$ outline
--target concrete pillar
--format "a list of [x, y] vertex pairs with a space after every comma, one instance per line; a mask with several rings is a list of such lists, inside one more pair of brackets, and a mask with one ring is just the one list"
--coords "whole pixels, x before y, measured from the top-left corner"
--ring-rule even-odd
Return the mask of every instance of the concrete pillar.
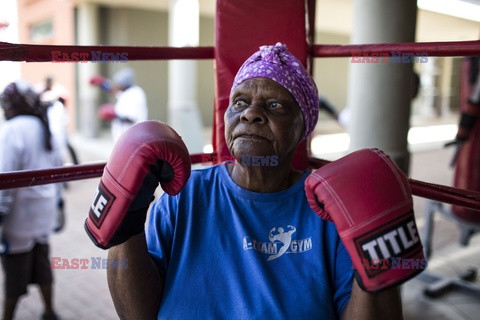
[[[190, 60], [171, 60], [169, 63], [169, 71], [168, 122], [178, 133], [184, 141], [190, 153], [198, 153], [202, 152], [204, 144], [203, 128], [197, 102], [197, 65], [196, 61]], [[198, 0], [170, 0], [169, 23], [169, 45], [174, 47], [199, 46], [199, 7]]]
[[[85, 137], [94, 137], [98, 136], [99, 126], [99, 121], [97, 115], [97, 106], [99, 99], [99, 89], [89, 85], [89, 79], [96, 74], [100, 74], [100, 63], [95, 63], [88, 62], [86, 63], [77, 63], [78, 69], [78, 113], [80, 130]], [[76, 28], [78, 35], [78, 45], [98, 45], [98, 32], [99, 27], [98, 22], [98, 7], [95, 3], [81, 2], [78, 6], [78, 16]]]
[[[391, 156], [404, 172], [408, 173], [409, 159], [407, 136], [408, 135], [413, 74], [412, 63], [395, 63], [389, 59], [387, 63], [351, 63], [349, 76], [347, 106], [351, 107], [348, 129], [351, 138], [350, 151], [371, 147], [376, 147], [381, 149]], [[354, 17], [353, 30], [351, 42], [355, 44], [401, 42], [411, 42], [415, 40], [416, 13], [417, 9], [415, 0], [354, 0]]]
[[442, 115], [441, 96], [441, 90], [442, 58], [435, 57], [431, 57], [426, 64], [422, 64], [422, 73], [421, 77], [423, 88], [423, 93], [422, 110], [424, 115], [434, 117], [438, 117]]
[[450, 115], [450, 101], [452, 100], [453, 92], [452, 79], [453, 81], [453, 57], [442, 57], [442, 64], [440, 85], [441, 97], [440, 96], [441, 116], [444, 117]]

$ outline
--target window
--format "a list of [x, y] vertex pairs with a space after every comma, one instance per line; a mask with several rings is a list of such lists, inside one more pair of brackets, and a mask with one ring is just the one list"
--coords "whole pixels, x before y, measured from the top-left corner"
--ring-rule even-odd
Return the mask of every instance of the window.
[[40, 42], [44, 40], [53, 38], [53, 24], [52, 19], [48, 19], [31, 25], [29, 30], [30, 36], [30, 40], [34, 42]]

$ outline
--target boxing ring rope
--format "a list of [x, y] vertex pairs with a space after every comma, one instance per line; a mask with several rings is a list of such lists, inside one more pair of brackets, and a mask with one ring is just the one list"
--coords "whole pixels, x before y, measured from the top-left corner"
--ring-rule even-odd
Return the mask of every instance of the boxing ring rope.
[[[45, 45], [15, 44], [4, 42], [0, 42], [0, 61], [48, 62], [70, 62], [74, 63], [92, 61], [96, 61], [93, 56], [92, 52], [111, 53], [126, 53], [128, 60], [172, 60], [176, 59], [180, 60], [191, 59], [214, 59], [214, 47], [159, 47], [137, 46], [79, 46], [57, 45]], [[57, 53], [64, 54], [71, 59], [65, 59], [61, 56], [57, 57]], [[74, 53], [76, 58], [72, 58]]]
[[70, 166], [58, 167], [47, 169], [18, 171], [3, 173], [0, 174], [0, 190], [34, 186], [38, 185], [86, 179], [100, 177], [102, 174], [106, 163], [95, 163], [93, 164], [72, 165]]
[[355, 56], [359, 54], [367, 56], [371, 56], [374, 53], [380, 56], [392, 56], [392, 52], [397, 52], [416, 54], [425, 54], [429, 57], [462, 56], [471, 56], [480, 55], [480, 41], [458, 41], [454, 42], [422, 42], [373, 44], [347, 45], [312, 45], [312, 57], [348, 57]]
[[[166, 47], [132, 46], [81, 46], [16, 44], [0, 41], [0, 61], [50, 62], [68, 62], [77, 63], [83, 61], [95, 61], [91, 52], [116, 53], [128, 53], [128, 60], [148, 60], [199, 59], [214, 59], [214, 47]], [[311, 52], [312, 57], [350, 57], [358, 54], [367, 55], [377, 53], [381, 56], [391, 56], [393, 52], [402, 52], [416, 54], [426, 54], [431, 57], [454, 56], [467, 56], [480, 55], [480, 41], [457, 41], [455, 42], [420, 42], [352, 45], [312, 45]], [[71, 58], [73, 53], [77, 55], [77, 59], [62, 60], [62, 57], [57, 57], [52, 52], [64, 53]], [[85, 58], [81, 59], [82, 53]]]
[[[214, 59], [215, 52], [213, 47], [150, 47], [124, 46], [77, 46], [16, 44], [0, 42], [0, 61], [51, 62], [69, 62], [73, 63], [95, 61], [92, 52], [115, 53], [128, 53], [128, 60], [161, 60], [184, 59]], [[390, 56], [394, 53], [425, 54], [430, 57], [437, 56], [469, 56], [480, 55], [480, 41], [458, 41], [453, 42], [394, 43], [382, 44], [340, 45], [312, 45], [311, 50], [312, 57], [340, 57], [363, 56]], [[106, 163], [86, 164], [39, 170], [0, 173], [0, 189], [8, 189], [100, 177]], [[480, 211], [480, 192], [473, 191], [419, 181], [410, 178], [409, 182], [414, 195], [455, 205], [463, 206]], [[207, 154], [191, 154], [191, 164], [201, 163]], [[317, 167], [329, 162], [325, 160], [310, 158], [310, 165]]]
[[[0, 175], [0, 190], [5, 189], [28, 187], [45, 184], [78, 180], [101, 177], [106, 163], [97, 163], [93, 164], [74, 165], [55, 168], [36, 170], [30, 170], [2, 173]], [[409, 178], [408, 179], [413, 195], [451, 204], [467, 207], [471, 209], [480, 210], [480, 192], [471, 191], [442, 185], [425, 182]], [[204, 154], [192, 154], [190, 157], [192, 163], [200, 163], [204, 158]], [[313, 159], [316, 165], [320, 166], [328, 163], [329, 161], [318, 159]]]

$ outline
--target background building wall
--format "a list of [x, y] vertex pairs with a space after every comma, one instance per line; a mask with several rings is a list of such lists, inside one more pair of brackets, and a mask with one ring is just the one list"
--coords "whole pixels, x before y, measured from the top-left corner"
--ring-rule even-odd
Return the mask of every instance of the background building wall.
[[[100, 7], [101, 24], [104, 28], [99, 31], [102, 45], [149, 46], [168, 46], [168, 12], [156, 10], [109, 7]], [[111, 77], [117, 71], [126, 66], [132, 67], [136, 72], [137, 84], [143, 88], [147, 95], [149, 110], [149, 118], [163, 121], [167, 121], [168, 81], [168, 61], [133, 61], [125, 63], [118, 62], [102, 63], [100, 68], [106, 77]], [[202, 117], [202, 122], [207, 126], [211, 126], [213, 117], [213, 95], [214, 89], [213, 60], [198, 60], [197, 65], [197, 81], [198, 103]], [[214, 24], [213, 17], [201, 17], [200, 22], [200, 46], [213, 46], [214, 40]], [[106, 102], [113, 102], [113, 98], [103, 94], [101, 103]]]
[[[19, 24], [19, 42], [24, 43], [51, 44], [75, 44], [75, 7], [85, 1], [99, 4], [99, 45], [123, 45], [168, 46], [168, 0], [139, 0], [134, 2], [123, 0], [36, 0], [18, 0]], [[417, 19], [416, 41], [450, 41], [478, 39], [480, 32], [480, 22], [446, 15], [419, 8]], [[315, 24], [316, 28], [315, 44], [349, 44], [352, 28], [353, 0], [318, 0]], [[137, 71], [138, 84], [144, 88], [148, 97], [150, 119], [167, 120], [168, 83], [168, 61], [135, 61], [126, 63]], [[347, 84], [350, 58], [327, 58], [314, 60], [314, 76], [320, 92], [340, 111], [344, 108], [347, 100]], [[53, 76], [57, 82], [65, 86], [70, 95], [71, 131], [77, 130], [74, 125], [80, 123], [74, 119], [82, 112], [82, 106], [77, 104], [75, 96], [76, 88], [89, 84], [78, 82], [75, 74], [79, 64], [69, 63], [21, 63], [21, 76], [39, 85], [47, 75]], [[211, 126], [213, 117], [214, 65], [213, 60], [198, 60], [197, 87], [198, 101], [203, 123], [206, 127]], [[442, 110], [455, 109], [456, 101], [458, 67], [457, 58], [440, 58], [452, 60], [441, 63], [439, 84], [437, 93], [440, 97], [432, 101], [440, 101]], [[200, 46], [214, 46], [214, 22], [215, 0], [199, 0], [201, 16], [200, 21]], [[31, 27], [48, 19], [52, 20], [52, 36], [34, 40], [30, 33]], [[103, 63], [100, 68], [103, 75], [110, 77], [125, 64], [119, 63]], [[424, 102], [420, 96], [414, 103], [418, 105], [412, 109], [415, 114], [432, 116], [424, 108]], [[103, 94], [97, 104], [112, 101], [112, 97]], [[418, 64], [414, 68], [421, 74], [425, 66]], [[324, 121], [328, 116], [322, 112], [319, 120]]]
[[[313, 63], [314, 65], [313, 74], [319, 90], [319, 94], [325, 98], [340, 112], [346, 105], [347, 95], [346, 96], [348, 74], [348, 70], [350, 62], [350, 58], [316, 58]], [[350, 39], [348, 35], [338, 34], [327, 32], [317, 32], [315, 38], [315, 44], [335, 44], [344, 45], [349, 44]], [[325, 113], [320, 113], [320, 121], [329, 116]]]
[[[0, 19], [0, 42], [19, 43], [18, 26], [18, 10], [16, 0], [4, 0], [1, 2]], [[14, 63], [7, 61], [0, 61], [0, 91], [11, 82], [17, 80], [20, 76], [21, 69], [19, 63]], [[0, 107], [0, 123], [4, 121], [3, 112]]]
[[[20, 43], [55, 45], [75, 45], [74, 30], [74, 2], [69, 0], [64, 1], [52, 0], [18, 0], [19, 24], [19, 39]], [[75, 64], [69, 63], [33, 63], [21, 63], [21, 77], [31, 82], [35, 85], [42, 85], [47, 76], [53, 77], [55, 83], [62, 85], [65, 89], [68, 95], [68, 108], [71, 119], [75, 119], [76, 102], [75, 87]], [[43, 33], [37, 29], [42, 29], [40, 25], [51, 23], [51, 32], [47, 31]], [[71, 126], [70, 130], [75, 130], [75, 121], [70, 121]]]

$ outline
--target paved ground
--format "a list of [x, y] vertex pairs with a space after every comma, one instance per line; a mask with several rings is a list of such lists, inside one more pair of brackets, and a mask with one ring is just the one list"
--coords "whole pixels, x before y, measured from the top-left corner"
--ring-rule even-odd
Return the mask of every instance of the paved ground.
[[[55, 305], [63, 320], [98, 319], [117, 319], [108, 291], [105, 270], [93, 268], [92, 259], [102, 259], [106, 257], [106, 252], [95, 247], [88, 238], [83, 228], [83, 223], [99, 178], [70, 182], [66, 198], [66, 205], [68, 216], [66, 229], [60, 233], [53, 236], [51, 243], [53, 257], [59, 257], [63, 259], [88, 259], [87, 269], [54, 269], [55, 280]], [[480, 302], [466, 295], [455, 293], [449, 293], [438, 299], [427, 298], [421, 293], [426, 283], [414, 278], [402, 287], [405, 320], [421, 319], [425, 320], [436, 319], [480, 319]], [[472, 244], [467, 248], [462, 248], [458, 243], [459, 233], [455, 225], [438, 216], [434, 238], [433, 256], [429, 262], [429, 272], [451, 275], [469, 265], [480, 267], [480, 238], [477, 236], [472, 239]], [[415, 179], [444, 184], [451, 184], [452, 171], [447, 167], [453, 150], [430, 145], [426, 148], [416, 148], [412, 155], [411, 170], [410, 176]], [[111, 148], [108, 138], [92, 141], [85, 141], [85, 139], [75, 138], [72, 143], [78, 147], [81, 161], [106, 160]], [[35, 287], [31, 287], [28, 294], [21, 300], [17, 310], [17, 319], [25, 320], [38, 319], [42, 311], [39, 293]], [[425, 199], [414, 197], [417, 224], [422, 231], [424, 225]], [[3, 274], [0, 274], [0, 282], [3, 283]], [[0, 292], [0, 299], [3, 303], [3, 297]]]
[[[434, 320], [449, 319], [453, 320], [462, 319], [469, 320], [480, 319], [480, 291], [476, 298], [457, 291], [450, 291], [438, 298], [433, 299], [424, 295], [423, 290], [429, 283], [419, 279], [415, 279], [406, 283], [402, 288], [403, 304], [405, 320]], [[457, 225], [437, 213], [433, 238], [433, 246], [432, 255], [429, 261], [429, 266], [426, 273], [452, 277], [472, 266], [476, 268], [480, 268], [480, 238], [478, 234], [472, 237], [468, 247], [464, 247], [459, 244], [460, 231]], [[444, 184], [451, 184], [453, 172], [448, 167], [448, 162], [451, 158], [453, 150], [437, 149], [438, 150], [423, 151], [414, 153], [412, 159], [412, 169], [411, 177], [421, 180]], [[421, 233], [424, 229], [425, 223], [424, 218], [426, 199], [414, 197], [416, 220]], [[472, 283], [480, 288], [479, 277]]]

